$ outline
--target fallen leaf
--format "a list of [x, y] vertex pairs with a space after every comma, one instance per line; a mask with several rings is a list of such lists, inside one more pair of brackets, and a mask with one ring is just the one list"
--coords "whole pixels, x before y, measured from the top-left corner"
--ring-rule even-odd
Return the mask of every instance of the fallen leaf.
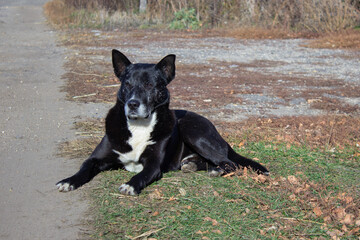
[[349, 196], [347, 196], [346, 198], [345, 196], [345, 200], [346, 204], [349, 204], [353, 202], [353, 198]]
[[360, 230], [360, 228], [356, 228], [352, 229], [349, 233], [349, 235], [353, 235], [359, 232]]
[[213, 219], [209, 217], [205, 217], [204, 220], [212, 222], [212, 225], [215, 226], [219, 224], [217, 221], [218, 220]]
[[179, 188], [179, 191], [181, 196], [185, 196], [186, 194], [186, 190], [183, 188]]
[[230, 177], [236, 174], [235, 173], [235, 172], [231, 172], [227, 174], [222, 177], [228, 178], [226, 177]]
[[339, 207], [335, 209], [334, 212], [335, 216], [338, 221], [340, 221], [344, 219], [346, 212], [345, 214], [345, 209], [341, 207]]
[[161, 192], [157, 189], [154, 190], [154, 191], [149, 194], [149, 198], [152, 199], [160, 199], [162, 196]]
[[238, 146], [240, 148], [244, 146], [245, 145], [245, 141], [243, 141], [239, 143]]
[[257, 182], [264, 183], [268, 180], [267, 179], [264, 175], [259, 175], [255, 177], [255, 181]]
[[243, 175], [246, 179], [248, 175], [248, 169], [245, 167], [243, 170]]
[[290, 195], [289, 197], [291, 201], [295, 201], [296, 199], [296, 195], [294, 194]]
[[154, 216], [158, 216], [160, 214], [158, 213], [160, 212], [156, 211], [151, 215]]
[[219, 197], [221, 195], [216, 191], [214, 191], [213, 194], [215, 197]]
[[222, 232], [221, 231], [217, 229], [218, 230], [212, 230], [213, 233], [222, 234]]
[[325, 223], [331, 223], [331, 217], [330, 216], [326, 216], [323, 218]]
[[354, 224], [354, 220], [355, 216], [352, 214], [346, 214], [342, 222], [343, 223], [349, 225], [350, 225]]
[[321, 207], [315, 207], [313, 210], [313, 211], [316, 215], [317, 216], [319, 217], [320, 216], [323, 214], [321, 209], [319, 208]]
[[173, 196], [171, 196], [168, 201], [175, 201], [177, 199]]
[[287, 177], [288, 180], [291, 184], [298, 185], [299, 183], [298, 179], [294, 176], [292, 175], [291, 175]]

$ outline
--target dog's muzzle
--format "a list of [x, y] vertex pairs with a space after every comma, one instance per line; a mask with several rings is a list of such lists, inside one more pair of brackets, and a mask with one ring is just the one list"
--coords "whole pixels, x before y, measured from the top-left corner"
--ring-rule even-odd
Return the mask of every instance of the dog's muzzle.
[[130, 99], [132, 100], [127, 101], [125, 105], [125, 114], [128, 119], [133, 120], [142, 119], [146, 119], [150, 116], [150, 112], [140, 101], [135, 99]]

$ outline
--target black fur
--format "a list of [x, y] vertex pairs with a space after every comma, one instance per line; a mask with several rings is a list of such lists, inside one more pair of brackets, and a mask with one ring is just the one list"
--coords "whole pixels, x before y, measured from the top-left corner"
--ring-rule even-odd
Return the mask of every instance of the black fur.
[[106, 118], [106, 134], [89, 158], [84, 162], [76, 174], [57, 183], [60, 192], [73, 190], [88, 182], [101, 171], [123, 168], [138, 172], [129, 182], [120, 186], [121, 194], [139, 194], [143, 188], [162, 177], [163, 173], [174, 170], [185, 169], [191, 163], [194, 170], [210, 170], [221, 174], [230, 172], [241, 166], [250, 168], [259, 173], [268, 174], [268, 170], [257, 162], [238, 155], [220, 135], [209, 120], [195, 113], [183, 110], [169, 110], [169, 103], [170, 95], [166, 86], [175, 78], [175, 55], [168, 55], [156, 64], [131, 64], [127, 57], [117, 50], [113, 50], [112, 55], [114, 72], [121, 82], [121, 86], [117, 96], [116, 104], [109, 112]]

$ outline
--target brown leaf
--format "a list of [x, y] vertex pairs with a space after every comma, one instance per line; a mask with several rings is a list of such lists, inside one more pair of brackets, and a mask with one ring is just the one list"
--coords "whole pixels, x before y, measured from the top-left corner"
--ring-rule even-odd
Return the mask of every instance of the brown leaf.
[[246, 179], [248, 175], [248, 169], [245, 167], [243, 170], [243, 175]]
[[316, 215], [317, 216], [319, 217], [320, 216], [323, 214], [321, 208], [319, 207], [315, 207], [313, 210], [313, 211]]
[[222, 234], [222, 232], [220, 230], [216, 229], [217, 230], [212, 230], [213, 233]]
[[216, 191], [214, 191], [213, 194], [215, 197], [219, 197], [221, 195]]
[[349, 233], [349, 235], [354, 235], [360, 231], [360, 228], [356, 228], [352, 229]]
[[152, 199], [161, 199], [162, 195], [160, 191], [157, 189], [154, 190], [154, 191], [149, 194], [149, 198]]
[[340, 221], [344, 219], [346, 212], [345, 214], [345, 209], [341, 207], [339, 207], [335, 209], [334, 212], [335, 216], [338, 221]]
[[205, 217], [204, 220], [212, 222], [212, 225], [215, 226], [219, 224], [217, 221], [218, 220], [213, 219], [209, 217]]
[[295, 201], [296, 199], [296, 195], [294, 194], [290, 195], [289, 197], [291, 201]]
[[299, 183], [298, 179], [294, 176], [292, 175], [291, 175], [287, 177], [288, 180], [291, 184], [298, 185]]
[[256, 182], [265, 183], [268, 179], [263, 175], [259, 175], [254, 178]]
[[175, 201], [177, 199], [173, 196], [171, 196], [168, 201]]
[[326, 216], [323, 218], [325, 223], [331, 223], [331, 217], [330, 216]]
[[342, 222], [343, 223], [349, 225], [350, 225], [354, 224], [354, 220], [355, 216], [352, 214], [346, 214]]
[[349, 204], [353, 202], [353, 198], [349, 196], [347, 196], [346, 198], [345, 196], [345, 200], [346, 204]]
[[160, 212], [156, 211], [151, 215], [154, 216], [158, 216], [160, 214], [158, 213]]
[[222, 177], [228, 178], [226, 177], [230, 177], [236, 174], [235, 173], [235, 172], [231, 172], [227, 174]]

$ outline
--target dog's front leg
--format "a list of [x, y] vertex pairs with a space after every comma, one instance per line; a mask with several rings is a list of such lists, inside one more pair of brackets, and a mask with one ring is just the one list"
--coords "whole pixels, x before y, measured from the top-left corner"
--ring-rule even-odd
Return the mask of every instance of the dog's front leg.
[[153, 149], [148, 147], [149, 148], [143, 152], [141, 160], [143, 164], [143, 170], [131, 178], [126, 184], [122, 184], [119, 188], [119, 190], [122, 194], [129, 195], [136, 195], [140, 193], [142, 189], [149, 185], [153, 182], [161, 178], [162, 177], [161, 166], [162, 159], [164, 158], [164, 153], [157, 154], [153, 154]]
[[117, 155], [111, 150], [112, 148], [107, 136], [105, 136], [88, 159], [81, 165], [80, 169], [77, 173], [70, 177], [59, 181], [56, 185], [59, 191], [65, 192], [73, 190], [83, 185], [88, 182], [93, 178], [100, 172], [105, 170], [116, 169], [123, 166], [117, 160]]

